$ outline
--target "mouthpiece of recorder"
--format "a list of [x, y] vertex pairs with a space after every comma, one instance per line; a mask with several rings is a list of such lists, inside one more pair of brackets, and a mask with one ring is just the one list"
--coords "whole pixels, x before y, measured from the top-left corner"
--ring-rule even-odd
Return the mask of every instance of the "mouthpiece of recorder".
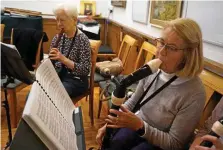
[[213, 125], [211, 129], [211, 130], [217, 134], [217, 135], [221, 137], [222, 135], [223, 137], [223, 125], [220, 121], [216, 121]]
[[116, 106], [120, 106], [124, 103], [125, 99], [125, 97], [123, 98], [119, 98], [115, 96], [114, 97], [114, 93], [112, 93], [112, 99], [111, 97], [112, 104]]
[[162, 63], [163, 62], [159, 59], [154, 59], [150, 61], [146, 64], [150, 67], [150, 68], [153, 73], [157, 72], [159, 68]]

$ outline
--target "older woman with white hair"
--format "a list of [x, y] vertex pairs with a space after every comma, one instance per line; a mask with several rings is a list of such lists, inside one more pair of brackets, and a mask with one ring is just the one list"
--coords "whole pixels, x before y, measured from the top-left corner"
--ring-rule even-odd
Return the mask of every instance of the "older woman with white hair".
[[[169, 22], [163, 30], [160, 38], [155, 39], [157, 50], [157, 58], [163, 61], [158, 72], [141, 80], [138, 85], [135, 92], [131, 98], [127, 100], [125, 104], [121, 106], [121, 111], [111, 109], [110, 112], [118, 116], [115, 117], [109, 114], [107, 120], [106, 118], [108, 128], [120, 128], [118, 132], [110, 139], [110, 145], [106, 146], [102, 145], [102, 150], [103, 149], [128, 150], [161, 150], [182, 150], [187, 143], [188, 143], [199, 120], [204, 106], [205, 98], [205, 91], [201, 81], [198, 76], [203, 68], [203, 55], [202, 36], [201, 31], [197, 23], [191, 19], [181, 18]], [[106, 125], [99, 130], [96, 138], [99, 144], [102, 144], [102, 139], [105, 134]]]
[[49, 56], [52, 61], [65, 88], [71, 98], [77, 97], [87, 90], [88, 86], [88, 75], [90, 71], [91, 61], [90, 63], [91, 57], [91, 50], [89, 41], [88, 37], [77, 28], [77, 9], [75, 5], [71, 3], [64, 3], [58, 5], [53, 11], [56, 17], [57, 24], [59, 28], [62, 32], [54, 37], [52, 41]]

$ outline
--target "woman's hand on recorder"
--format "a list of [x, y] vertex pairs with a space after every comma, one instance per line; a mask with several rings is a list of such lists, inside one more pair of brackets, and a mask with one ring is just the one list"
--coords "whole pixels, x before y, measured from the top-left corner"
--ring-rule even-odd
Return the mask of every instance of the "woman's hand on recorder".
[[50, 50], [49, 57], [51, 60], [57, 60], [61, 62], [62, 62], [67, 58], [62, 54], [61, 53], [57, 48], [53, 48]]
[[106, 123], [104, 126], [99, 129], [97, 135], [96, 136], [96, 140], [99, 145], [102, 146], [102, 140], [105, 135], [106, 129]]
[[195, 146], [195, 150], [223, 150], [223, 145], [220, 140], [221, 139], [219, 139], [216, 137], [208, 135], [206, 135], [204, 136], [200, 139], [205, 140], [212, 142], [215, 147], [210, 148], [201, 146], [196, 145], [198, 146]]
[[112, 113], [118, 116], [116, 117], [114, 117], [110, 115], [108, 115], [108, 119], [107, 117], [106, 122], [108, 122], [108, 123], [107, 127], [112, 128], [129, 128], [135, 131], [136, 131], [141, 128], [142, 128], [144, 124], [142, 119], [141, 119], [137, 116], [122, 105], [121, 107], [120, 107], [122, 111], [118, 111], [113, 109], [110, 109], [110, 113]]

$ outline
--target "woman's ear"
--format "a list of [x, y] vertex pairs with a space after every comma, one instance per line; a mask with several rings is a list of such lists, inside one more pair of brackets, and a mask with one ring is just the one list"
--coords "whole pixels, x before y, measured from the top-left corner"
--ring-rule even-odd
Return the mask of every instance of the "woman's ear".
[[78, 21], [77, 17], [73, 17], [72, 20], [73, 20], [75, 25], [77, 25], [77, 21]]

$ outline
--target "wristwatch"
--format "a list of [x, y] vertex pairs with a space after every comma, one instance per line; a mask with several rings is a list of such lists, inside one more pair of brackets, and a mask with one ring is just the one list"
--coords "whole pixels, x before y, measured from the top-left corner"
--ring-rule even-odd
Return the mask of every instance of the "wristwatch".
[[143, 128], [141, 128], [136, 131], [139, 136], [143, 136], [145, 133], [145, 129], [144, 122], [142, 127]]

